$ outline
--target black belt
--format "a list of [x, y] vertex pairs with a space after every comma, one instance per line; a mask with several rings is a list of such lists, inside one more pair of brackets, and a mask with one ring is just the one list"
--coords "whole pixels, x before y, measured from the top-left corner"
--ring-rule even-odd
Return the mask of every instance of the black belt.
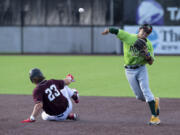
[[130, 66], [128, 65], [124, 67], [127, 69], [136, 69], [142, 66], [142, 65]]

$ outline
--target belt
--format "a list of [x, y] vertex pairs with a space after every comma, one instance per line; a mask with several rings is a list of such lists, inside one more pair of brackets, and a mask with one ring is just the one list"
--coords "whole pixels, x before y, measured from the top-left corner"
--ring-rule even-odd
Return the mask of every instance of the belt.
[[127, 65], [124, 67], [127, 69], [136, 69], [142, 66], [144, 65], [133, 65], [135, 66], [131, 65], [133, 66]]

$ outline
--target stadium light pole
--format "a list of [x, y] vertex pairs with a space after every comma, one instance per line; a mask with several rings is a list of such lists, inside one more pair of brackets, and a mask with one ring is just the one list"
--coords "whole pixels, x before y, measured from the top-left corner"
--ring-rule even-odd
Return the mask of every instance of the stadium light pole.
[[91, 0], [91, 20], [90, 24], [91, 32], [91, 54], [95, 53], [94, 52], [94, 38], [93, 35], [94, 37], [93, 31], [94, 27], [93, 22], [93, 0]]
[[24, 30], [25, 18], [26, 14], [29, 10], [29, 5], [26, 5], [24, 8], [23, 0], [21, 0], [21, 54], [24, 54]]
[[110, 3], [110, 25], [114, 25], [114, 0], [111, 0]]
[[25, 1], [21, 0], [21, 54], [24, 54], [24, 21], [26, 10], [28, 10], [28, 6], [27, 8], [26, 6], [24, 10], [24, 3], [23, 2]]
[[22, 9], [21, 14], [21, 54], [24, 54], [24, 33], [23, 29], [24, 23], [24, 11]]

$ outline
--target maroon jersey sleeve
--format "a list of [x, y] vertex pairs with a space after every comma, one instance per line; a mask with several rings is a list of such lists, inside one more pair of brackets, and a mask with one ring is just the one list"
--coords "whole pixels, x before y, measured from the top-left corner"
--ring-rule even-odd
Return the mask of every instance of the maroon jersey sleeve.
[[41, 90], [37, 88], [35, 88], [33, 92], [33, 99], [35, 103], [38, 103], [43, 101], [43, 94]]
[[64, 80], [56, 80], [52, 79], [52, 82], [57, 86], [58, 86], [59, 89], [63, 89], [65, 85], [65, 84]]

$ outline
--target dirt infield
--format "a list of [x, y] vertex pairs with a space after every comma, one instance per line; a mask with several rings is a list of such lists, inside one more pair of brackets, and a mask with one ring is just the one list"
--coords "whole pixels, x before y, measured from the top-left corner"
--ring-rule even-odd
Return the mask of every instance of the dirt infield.
[[33, 102], [31, 96], [15, 95], [0, 95], [0, 135], [154, 135], [180, 135], [180, 99], [161, 99], [161, 112], [160, 116], [162, 123], [158, 126], [152, 126], [146, 125], [150, 118], [150, 113], [147, 104], [143, 103], [139, 101], [134, 98], [129, 98], [95, 97], [81, 97], [79, 105], [74, 105], [74, 112], [80, 113], [80, 121], [49, 122], [41, 120], [40, 115], [35, 123], [22, 124], [20, 121], [26, 118], [30, 115], [33, 108]]

